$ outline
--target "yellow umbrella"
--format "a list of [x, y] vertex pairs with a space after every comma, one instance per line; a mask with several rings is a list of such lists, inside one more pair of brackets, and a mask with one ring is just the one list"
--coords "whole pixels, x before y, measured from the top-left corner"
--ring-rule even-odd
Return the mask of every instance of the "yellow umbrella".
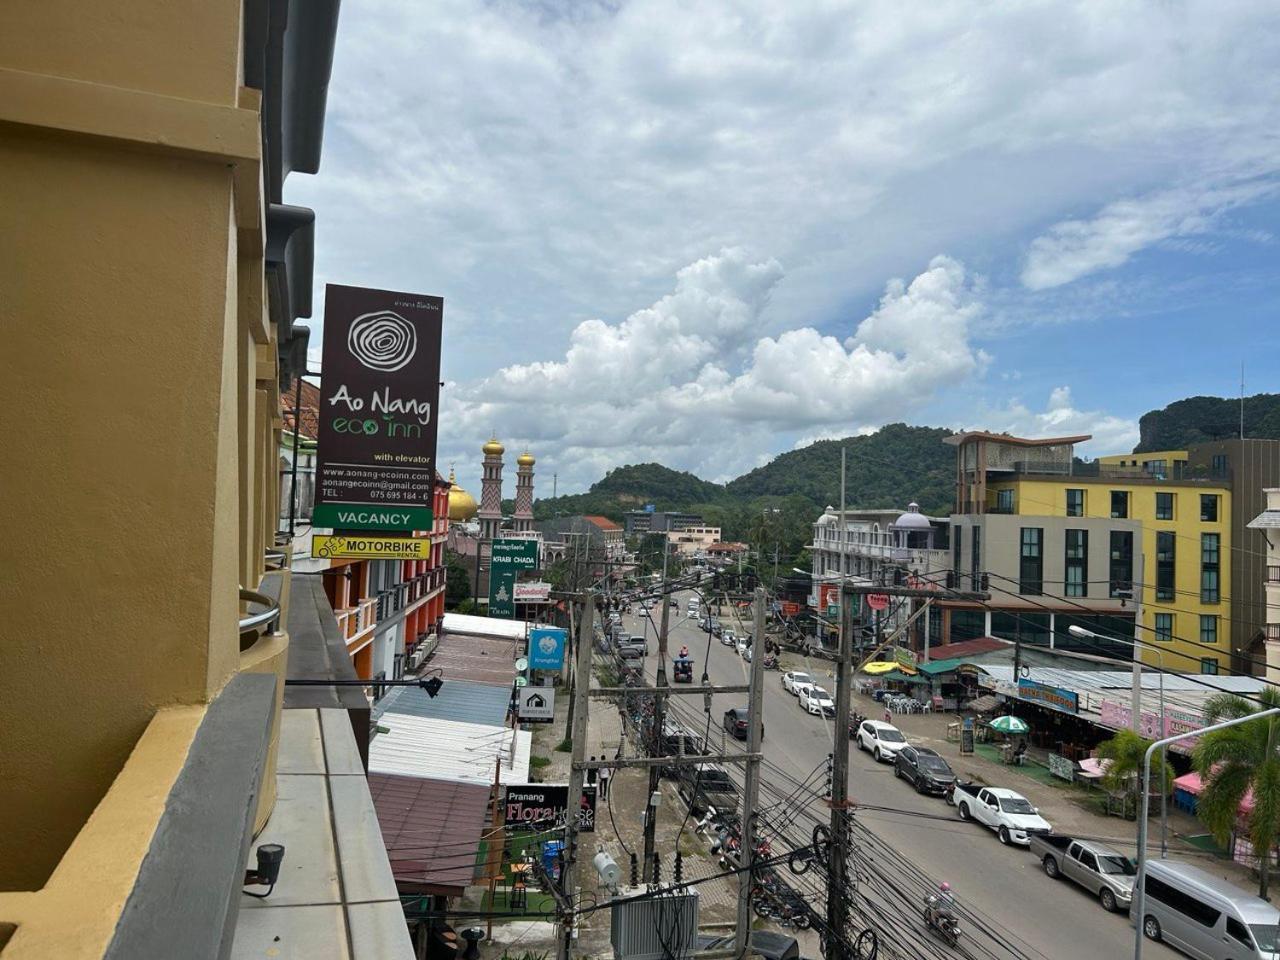
[[883, 674], [897, 669], [899, 665], [895, 662], [879, 661], [874, 661], [866, 663], [862, 666], [861, 671], [868, 674], [875, 675]]

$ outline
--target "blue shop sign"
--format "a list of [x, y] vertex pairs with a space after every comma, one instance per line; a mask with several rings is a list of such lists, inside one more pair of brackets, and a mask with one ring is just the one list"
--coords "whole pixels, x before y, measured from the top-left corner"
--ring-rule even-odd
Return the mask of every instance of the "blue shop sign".
[[1072, 690], [1052, 686], [1024, 678], [1018, 680], [1018, 698], [1062, 713], [1077, 714], [1079, 707], [1078, 693]]
[[540, 670], [560, 670], [563, 664], [566, 640], [566, 632], [563, 628], [549, 627], [535, 627], [530, 632], [528, 655], [528, 664], [531, 669]]

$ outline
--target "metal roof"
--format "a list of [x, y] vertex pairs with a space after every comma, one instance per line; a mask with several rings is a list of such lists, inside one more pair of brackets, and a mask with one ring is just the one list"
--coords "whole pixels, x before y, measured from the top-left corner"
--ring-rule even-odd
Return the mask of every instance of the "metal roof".
[[445, 613], [443, 620], [444, 633], [463, 634], [475, 636], [520, 640], [525, 639], [527, 626], [525, 621], [451, 613]]
[[918, 664], [918, 669], [922, 672], [932, 675], [952, 671], [965, 662], [960, 658], [948, 658], [950, 659], [936, 660]]
[[388, 712], [379, 719], [379, 726], [387, 729], [387, 733], [379, 732], [372, 738], [369, 749], [368, 772], [424, 777], [468, 783], [493, 784], [496, 760], [501, 759], [501, 783], [528, 783], [531, 733], [481, 724], [467, 723]]
[[500, 727], [505, 725], [510, 699], [510, 688], [493, 684], [451, 678], [446, 674], [444, 684], [434, 699], [419, 687], [395, 687], [373, 707], [373, 715], [376, 720], [387, 713], [392, 713]]
[[485, 785], [425, 778], [369, 773], [368, 782], [381, 832], [396, 883], [402, 892], [427, 892], [458, 896], [474, 882], [477, 860], [489, 806], [490, 788]]
[[1264, 511], [1246, 525], [1250, 528], [1258, 529], [1265, 528], [1280, 528], [1280, 510], [1269, 509]]

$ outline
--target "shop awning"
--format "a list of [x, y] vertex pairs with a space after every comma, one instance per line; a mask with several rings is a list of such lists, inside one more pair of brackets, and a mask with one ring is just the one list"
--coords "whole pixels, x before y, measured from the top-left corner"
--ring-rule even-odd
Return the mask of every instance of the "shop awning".
[[995, 709], [1001, 704], [1001, 700], [995, 695], [991, 694], [987, 694], [979, 697], [969, 703], [968, 708], [977, 713], [984, 713]]
[[906, 674], [899, 671], [895, 671], [883, 674], [883, 679], [890, 681], [903, 682], [914, 685], [928, 685], [929, 681], [925, 678]]
[[936, 675], [953, 671], [958, 667], [963, 664], [964, 660], [957, 658], [938, 660], [919, 664], [918, 668], [920, 671], [930, 675]]
[[876, 675], [887, 674], [892, 671], [896, 671], [898, 666], [896, 662], [890, 661], [873, 661], [865, 664], [861, 667], [861, 672], [872, 675]]

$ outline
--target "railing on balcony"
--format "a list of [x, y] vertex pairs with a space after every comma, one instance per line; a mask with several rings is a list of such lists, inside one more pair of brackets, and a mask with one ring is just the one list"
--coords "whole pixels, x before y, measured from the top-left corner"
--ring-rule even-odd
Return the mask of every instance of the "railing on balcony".
[[1268, 641], [1280, 641], [1280, 624], [1268, 624], [1265, 628], [1265, 639]]
[[1266, 582], [1270, 584], [1280, 584], [1280, 565], [1268, 565], [1266, 569]]
[[239, 588], [239, 599], [241, 603], [259, 607], [261, 609], [243, 614], [239, 619], [239, 632], [242, 637], [252, 633], [263, 632], [275, 632], [280, 616], [280, 607], [278, 601], [264, 594], [251, 590]]

